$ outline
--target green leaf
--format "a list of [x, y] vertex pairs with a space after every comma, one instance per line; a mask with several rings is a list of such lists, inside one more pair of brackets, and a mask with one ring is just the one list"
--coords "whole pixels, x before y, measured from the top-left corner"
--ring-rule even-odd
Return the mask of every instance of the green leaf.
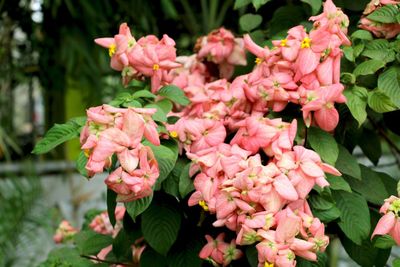
[[270, 1], [272, 0], [253, 0], [251, 1], [255, 9], [257, 10], [262, 6], [269, 2]]
[[239, 22], [239, 24], [242, 30], [249, 32], [256, 28], [260, 25], [262, 21], [262, 17], [260, 15], [252, 14], [248, 13], [240, 17]]
[[236, 10], [242, 7], [246, 6], [251, 3], [251, 0], [235, 0], [234, 6], [234, 10]]
[[113, 225], [111, 226], [115, 226], [116, 220], [115, 215], [115, 211], [117, 203], [116, 201], [117, 195], [117, 193], [112, 190], [108, 188], [107, 191], [107, 212], [109, 217], [110, 223]]
[[382, 91], [378, 89], [374, 89], [374, 90], [369, 92], [368, 99], [368, 105], [375, 111], [379, 113], [383, 113], [393, 111], [397, 109], [396, 105], [392, 102], [389, 96], [388, 96]]
[[364, 30], [358, 30], [354, 32], [353, 32], [351, 36], [351, 39], [355, 39], [368, 40], [373, 40], [373, 36], [372, 36], [371, 32]]
[[393, 50], [389, 49], [376, 49], [372, 50], [368, 49], [365, 49], [362, 53], [363, 56], [373, 59], [382, 61], [386, 63], [387, 63], [391, 62], [395, 60], [395, 53]]
[[392, 263], [393, 267], [400, 267], [400, 258], [395, 258], [397, 259], [394, 259]]
[[156, 187], [160, 188], [161, 184], [168, 176], [174, 167], [178, 157], [178, 147], [177, 143], [173, 140], [163, 140], [161, 146], [156, 146], [147, 141], [143, 141], [143, 145], [150, 146], [155, 156], [158, 163], [160, 174], [158, 178], [156, 183]]
[[88, 173], [85, 167], [87, 167], [86, 166], [88, 159], [83, 151], [81, 151], [76, 162], [76, 167], [80, 174], [84, 176], [84, 177], [88, 177]]
[[344, 95], [345, 95], [347, 99], [346, 104], [348, 107], [353, 117], [358, 121], [360, 127], [363, 124], [367, 117], [366, 106], [367, 106], [368, 96], [368, 92], [366, 88], [354, 85], [344, 91]]
[[399, 13], [399, 8], [395, 5], [386, 5], [379, 8], [378, 8], [373, 12], [366, 17], [369, 19], [377, 22], [386, 23], [397, 23], [396, 15]]
[[255, 246], [247, 246], [246, 251], [245, 250], [246, 257], [248, 262], [251, 267], [257, 267], [258, 265], [258, 254], [257, 250]]
[[318, 13], [321, 8], [322, 4], [322, 0], [300, 0], [303, 2], [309, 5], [310, 5], [312, 11], [312, 15], [314, 15]]
[[319, 154], [322, 160], [332, 165], [334, 165], [337, 159], [339, 152], [338, 146], [333, 136], [326, 132], [320, 129], [315, 127], [311, 127], [308, 131], [308, 141], [313, 149]]
[[43, 154], [48, 152], [64, 142], [71, 140], [78, 137], [80, 132], [81, 125], [78, 124], [70, 120], [70, 121], [64, 124], [55, 124], [45, 135], [35, 146], [32, 153], [37, 154]]
[[125, 203], [126, 210], [132, 219], [135, 220], [137, 216], [143, 213], [149, 206], [152, 201], [153, 197], [153, 193], [152, 195], [139, 199], [129, 202]]
[[280, 7], [274, 12], [272, 17], [269, 23], [269, 36], [273, 36], [283, 32], [285, 37], [286, 35], [287, 29], [299, 24], [299, 21], [305, 20], [305, 13], [303, 9], [298, 7], [294, 5], [285, 5]]
[[49, 253], [48, 258], [45, 262], [39, 265], [40, 266], [47, 267], [51, 266], [52, 267], [56, 266], [59, 267], [94, 267], [92, 266], [101, 267], [109, 266], [101, 263], [94, 265], [94, 263], [88, 259], [82, 258], [76, 248], [66, 247], [60, 247], [62, 248], [57, 248], [53, 250]]
[[167, 193], [175, 197], [180, 197], [179, 189], [179, 185], [180, 177], [182, 173], [189, 161], [186, 159], [182, 158], [178, 158], [178, 159], [173, 169], [166, 180], [162, 183], [163, 190]]
[[117, 235], [114, 239], [112, 246], [112, 251], [118, 261], [125, 261], [129, 262], [132, 258], [132, 245], [135, 241], [136, 240], [131, 240], [130, 236], [128, 234], [125, 230], [126, 229], [120, 229]]
[[332, 207], [332, 208], [325, 210], [321, 210], [315, 209], [314, 208], [312, 212], [314, 216], [319, 218], [322, 222], [327, 223], [331, 222], [331, 221], [335, 220], [341, 216], [341, 213], [339, 209], [335, 206]]
[[128, 107], [141, 108], [142, 106], [142, 105], [139, 101], [135, 100], [129, 100], [131, 101], [127, 101], [122, 104], [122, 107]]
[[384, 249], [388, 249], [394, 246], [396, 246], [396, 243], [394, 239], [389, 235], [384, 235], [382, 236], [375, 236], [373, 242], [374, 247]]
[[366, 45], [362, 42], [358, 44], [353, 47], [353, 54], [355, 58], [359, 57], [362, 52], [364, 51], [365, 46]]
[[339, 155], [335, 165], [336, 167], [341, 173], [349, 175], [357, 179], [361, 180], [361, 171], [356, 158], [348, 152], [348, 150], [343, 146], [338, 144], [339, 148]]
[[352, 189], [358, 192], [363, 195], [365, 199], [374, 204], [380, 205], [383, 204], [383, 200], [390, 196], [389, 195], [384, 184], [381, 180], [379, 174], [364, 165], [360, 165], [361, 169], [362, 181], [357, 180], [350, 177], [346, 177], [346, 179], [349, 183], [351, 185]]
[[358, 144], [364, 153], [368, 158], [374, 165], [377, 165], [382, 154], [382, 151], [381, 144], [379, 136], [376, 132], [369, 129], [368, 128], [364, 128], [362, 134], [360, 135]]
[[354, 84], [356, 82], [356, 78], [354, 74], [346, 72], [342, 72], [340, 78], [342, 83], [347, 84]]
[[75, 235], [74, 240], [80, 254], [85, 255], [96, 255], [104, 248], [112, 244], [113, 240], [112, 236], [100, 234], [90, 230], [86, 230], [80, 232]]
[[156, 103], [146, 104], [145, 108], [155, 108], [157, 110], [152, 116], [152, 118], [156, 121], [163, 122], [167, 122], [167, 113], [164, 112], [163, 108], [156, 104]]
[[330, 185], [329, 187], [333, 190], [342, 190], [348, 192], [352, 192], [352, 191], [349, 184], [348, 183], [343, 177], [339, 176], [335, 176], [330, 174], [326, 174], [327, 178], [328, 181]]
[[374, 74], [376, 71], [384, 67], [385, 66], [385, 62], [384, 61], [371, 59], [363, 62], [356, 66], [356, 67], [353, 72], [353, 74], [357, 76], [364, 75]]
[[183, 198], [189, 193], [194, 190], [193, 180], [191, 178], [189, 174], [189, 171], [191, 163], [192, 162], [188, 163], [187, 163], [182, 170], [179, 180], [179, 192], [182, 198]]
[[375, 39], [371, 41], [366, 43], [366, 49], [369, 50], [389, 50], [390, 48], [390, 44], [388, 40], [384, 39]]
[[146, 248], [140, 258], [140, 267], [167, 267], [167, 258], [153, 250], [151, 247], [146, 247]]
[[144, 238], [154, 250], [163, 255], [166, 255], [177, 238], [181, 223], [181, 215], [174, 205], [166, 203], [159, 203], [155, 202], [143, 213], [142, 218], [141, 226]]
[[389, 195], [396, 195], [398, 194], [397, 189], [397, 180], [394, 179], [394, 178], [387, 174], [382, 172], [376, 172], [380, 177], [381, 181], [384, 183], [386, 190], [387, 191]]
[[201, 241], [197, 238], [193, 238], [194, 234], [191, 232], [186, 231], [178, 237], [179, 243], [178, 245], [174, 245], [170, 252], [168, 254], [168, 267], [184, 267], [188, 266], [193, 267], [202, 267], [203, 260], [198, 257], [199, 253], [203, 246]]
[[139, 98], [154, 98], [152, 99], [156, 98], [156, 95], [152, 94], [150, 91], [146, 90], [139, 90], [132, 94], [132, 98], [134, 99]]
[[310, 195], [308, 200], [312, 207], [319, 210], [328, 210], [332, 208], [335, 204], [332, 199], [327, 197], [327, 196], [318, 195], [314, 194], [315, 195]]
[[368, 206], [366, 200], [361, 196], [357, 194], [343, 191], [334, 191], [332, 194], [336, 202], [337, 208], [341, 211], [340, 221], [338, 224], [341, 229], [349, 239], [350, 239], [355, 243], [361, 245], [362, 241], [368, 238], [371, 226], [370, 223], [370, 215]]
[[399, 68], [394, 67], [390, 67], [384, 72], [380, 75], [379, 74], [378, 83], [378, 88], [386, 94], [394, 104], [399, 107], [400, 105], [400, 91]]
[[353, 47], [349, 46], [346, 46], [342, 48], [344, 55], [346, 59], [352, 62], [356, 61], [355, 60], [354, 54]]
[[344, 236], [340, 238], [343, 246], [345, 250], [352, 259], [361, 266], [366, 267], [381, 266], [385, 266], [385, 265], [390, 254], [390, 249], [383, 250], [374, 247], [372, 243], [369, 239], [364, 240], [361, 244], [357, 244], [353, 242], [349, 239]]
[[163, 96], [172, 101], [178, 104], [185, 106], [189, 104], [190, 102], [188, 98], [186, 97], [184, 92], [179, 87], [172, 85], [168, 85], [163, 87], [158, 91], [158, 95]]

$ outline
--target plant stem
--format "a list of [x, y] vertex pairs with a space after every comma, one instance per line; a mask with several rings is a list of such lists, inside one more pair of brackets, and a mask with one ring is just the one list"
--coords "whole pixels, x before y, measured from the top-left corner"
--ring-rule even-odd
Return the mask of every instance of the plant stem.
[[210, 0], [210, 14], [208, 26], [209, 30], [208, 28], [209, 31], [213, 29], [214, 29], [218, 6], [219, 4], [219, 0]]

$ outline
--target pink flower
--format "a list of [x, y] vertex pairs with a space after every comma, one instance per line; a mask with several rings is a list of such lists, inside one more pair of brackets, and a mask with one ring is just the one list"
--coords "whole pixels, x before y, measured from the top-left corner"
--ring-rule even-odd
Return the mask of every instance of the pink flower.
[[99, 45], [105, 48], [109, 49], [109, 55], [111, 58], [111, 67], [118, 71], [122, 71], [125, 66], [126, 68], [129, 64], [128, 55], [133, 47], [136, 45], [136, 40], [131, 34], [130, 30], [126, 23], [120, 24], [119, 33], [113, 37], [115, 38], [98, 38], [94, 41]]
[[342, 93], [344, 89], [343, 84], [335, 84], [330, 86], [322, 87], [316, 90], [316, 99], [311, 101], [304, 105], [302, 109], [303, 115], [305, 121], [310, 121], [311, 113], [309, 112], [314, 111], [314, 118], [317, 125], [322, 129], [326, 131], [331, 131], [335, 129], [339, 121], [339, 115], [337, 111], [334, 106], [335, 102], [339, 103], [343, 103], [347, 100]]
[[107, 211], [105, 211], [94, 217], [90, 223], [89, 226], [92, 230], [98, 233], [106, 235], [112, 235], [114, 238], [118, 233], [119, 231], [122, 227], [122, 220], [125, 212], [125, 208], [121, 206], [117, 206], [115, 210], [115, 213], [116, 223], [114, 227], [111, 224]]
[[392, 236], [396, 242], [397, 245], [400, 245], [400, 220], [398, 216], [400, 209], [400, 198], [393, 196], [389, 197], [391, 198], [386, 199], [384, 204], [381, 208], [380, 212], [385, 215], [378, 221], [378, 223], [371, 237], [372, 239], [376, 235], [383, 235], [388, 234]]
[[53, 237], [54, 242], [57, 244], [63, 243], [69, 241], [67, 240], [71, 240], [74, 235], [78, 232], [78, 230], [71, 226], [71, 225], [67, 220], [63, 220], [59, 225]]

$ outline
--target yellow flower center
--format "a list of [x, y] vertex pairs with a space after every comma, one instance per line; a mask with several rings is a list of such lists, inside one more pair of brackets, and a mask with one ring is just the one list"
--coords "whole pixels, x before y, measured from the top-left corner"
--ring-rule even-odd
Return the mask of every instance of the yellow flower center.
[[158, 64], [154, 64], [153, 66], [153, 70], [156, 71], [158, 71], [160, 67]]
[[200, 200], [199, 203], [199, 204], [204, 210], [205, 211], [209, 211], [209, 207], [208, 206], [204, 200]]
[[109, 56], [111, 57], [115, 54], [116, 50], [116, 45], [115, 44], [111, 44], [109, 48]]
[[177, 138], [178, 136], [178, 135], [177, 131], [172, 131], [171, 130], [170, 135], [172, 138]]
[[280, 46], [282, 47], [286, 47], [287, 45], [287, 39], [282, 39], [284, 40], [281, 40]]
[[274, 267], [274, 264], [273, 263], [265, 262], [264, 267]]
[[329, 102], [327, 103], [326, 103], [325, 107], [326, 105], [326, 108], [330, 109], [334, 107], [333, 103]]
[[301, 48], [310, 48], [311, 44], [311, 39], [309, 37], [305, 37], [302, 41], [301, 44]]
[[85, 156], [88, 157], [90, 156], [90, 151], [91, 153], [90, 149], [84, 149], [84, 151], [83, 151]]
[[255, 62], [257, 65], [261, 63], [262, 63], [262, 59], [261, 59], [257, 57], [255, 60]]

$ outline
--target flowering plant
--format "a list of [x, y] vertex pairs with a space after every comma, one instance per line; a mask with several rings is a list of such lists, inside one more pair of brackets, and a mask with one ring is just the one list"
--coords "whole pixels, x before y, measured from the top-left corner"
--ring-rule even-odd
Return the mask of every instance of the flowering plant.
[[[312, 26], [309, 31], [302, 25], [290, 28], [284, 38], [272, 41], [270, 47], [258, 45], [248, 33], [239, 38], [225, 28], [216, 29], [196, 42], [194, 55], [177, 57], [174, 40], [165, 35], [160, 39], [152, 35], [135, 38], [125, 22], [114, 37], [96, 39], [95, 43], [109, 50], [111, 68], [120, 72], [127, 91], [109, 103], [87, 109], [87, 119], [77, 118], [63, 125], [55, 125], [37, 145], [34, 152], [45, 153], [57, 145], [80, 134], [82, 152], [77, 162], [78, 171], [90, 179], [98, 173], [107, 172], [107, 211], [95, 216], [80, 232], [64, 221], [55, 235], [56, 243], [73, 239], [76, 246], [51, 255], [47, 262], [79, 260], [82, 266], [109, 264], [117, 266], [201, 266], [205, 261], [214, 266], [291, 266], [312, 264], [327, 265], [326, 251], [331, 238], [339, 237], [348, 254], [362, 266], [383, 266], [386, 262], [392, 245], [399, 244], [400, 234], [398, 219], [399, 201], [395, 195], [396, 181], [391, 177], [358, 163], [352, 152], [357, 143], [374, 164], [379, 163], [380, 140], [370, 125], [377, 127], [381, 120], [377, 114], [397, 110], [400, 104], [398, 77], [399, 40], [387, 40], [399, 34], [397, 1], [372, 1], [367, 7], [359, 29], [348, 36], [349, 19], [331, 0], [327, 0], [320, 15], [311, 17]], [[235, 66], [254, 65], [250, 72], [235, 76]], [[383, 203], [381, 211], [384, 215], [371, 233], [379, 218], [377, 207]], [[84, 257], [60, 257], [67, 251]], [[358, 252], [365, 249], [371, 253], [364, 257]], [[383, 12], [389, 12], [396, 21], [389, 20]], [[392, 142], [385, 132], [381, 132], [388, 143]]]

